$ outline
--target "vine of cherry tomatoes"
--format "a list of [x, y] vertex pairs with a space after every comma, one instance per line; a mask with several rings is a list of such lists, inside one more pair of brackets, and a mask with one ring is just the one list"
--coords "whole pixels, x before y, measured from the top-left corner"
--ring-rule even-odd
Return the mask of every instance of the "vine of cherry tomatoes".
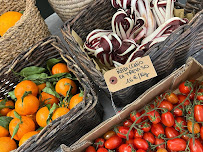
[[140, 111], [132, 111], [128, 119], [124, 120], [123, 123], [118, 126], [115, 126], [113, 130], [108, 131], [101, 137], [96, 139], [93, 145], [89, 146], [84, 152], [174, 152], [178, 151], [199, 152], [203, 152], [203, 82], [195, 80], [188, 80], [179, 84], [179, 93], [170, 92], [166, 92], [157, 97], [152, 103], [147, 105]]

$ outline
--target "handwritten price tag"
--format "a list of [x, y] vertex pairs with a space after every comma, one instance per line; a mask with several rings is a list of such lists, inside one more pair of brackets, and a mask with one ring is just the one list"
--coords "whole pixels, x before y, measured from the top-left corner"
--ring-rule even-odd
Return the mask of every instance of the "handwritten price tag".
[[115, 92], [133, 85], [141, 82], [152, 78], [157, 76], [157, 74], [156, 72], [149, 56], [146, 56], [137, 60], [124, 65], [117, 68], [115, 68], [106, 72], [104, 75], [105, 80], [109, 89], [111, 92]]

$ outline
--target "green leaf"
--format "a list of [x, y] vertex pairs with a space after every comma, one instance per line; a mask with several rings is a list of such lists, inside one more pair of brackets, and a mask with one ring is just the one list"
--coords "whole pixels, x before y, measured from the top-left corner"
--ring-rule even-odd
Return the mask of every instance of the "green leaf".
[[17, 119], [21, 120], [21, 116], [15, 111], [14, 110], [14, 114]]
[[16, 101], [16, 97], [15, 96], [14, 91], [15, 90], [11, 91], [7, 94], [11, 97], [11, 99]]
[[39, 73], [41, 74], [36, 74], [30, 75], [24, 78], [24, 80], [35, 80], [46, 79], [48, 76], [48, 74], [44, 73]]
[[49, 109], [49, 114], [46, 122], [48, 125], [52, 117], [54, 110], [58, 107], [57, 104], [54, 103], [50, 110]]
[[16, 134], [18, 132], [19, 126], [21, 123], [22, 122], [19, 122], [14, 129], [14, 131], [11, 138], [12, 140], [13, 138]]
[[21, 70], [19, 74], [24, 77], [31, 76], [29, 75], [39, 74], [44, 72], [47, 70], [45, 68], [33, 66], [29, 66], [31, 67], [27, 67]]
[[24, 98], [30, 94], [32, 94], [32, 91], [25, 91], [22, 97], [21, 96], [22, 102], [23, 105]]
[[52, 75], [51, 71], [52, 67], [56, 64], [60, 62], [61, 60], [54, 58], [50, 59], [47, 61], [47, 68]]
[[10, 122], [13, 118], [12, 117], [2, 116], [0, 118], [0, 126], [1, 126], [7, 129], [8, 131], [9, 127], [9, 124]]

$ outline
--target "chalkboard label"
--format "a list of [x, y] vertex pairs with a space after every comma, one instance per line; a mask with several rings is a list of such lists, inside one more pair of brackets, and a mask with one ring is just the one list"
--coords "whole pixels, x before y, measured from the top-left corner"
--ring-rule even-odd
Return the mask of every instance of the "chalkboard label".
[[137, 60], [121, 66], [108, 71], [104, 74], [104, 77], [110, 92], [115, 92], [128, 87], [157, 76], [157, 74], [156, 72], [149, 56], [146, 56]]

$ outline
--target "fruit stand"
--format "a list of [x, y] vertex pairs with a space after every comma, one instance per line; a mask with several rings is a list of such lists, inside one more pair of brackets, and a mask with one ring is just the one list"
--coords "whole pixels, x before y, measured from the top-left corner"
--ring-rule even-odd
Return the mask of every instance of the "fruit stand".
[[[15, 152], [43, 151], [64, 152], [138, 152], [155, 151], [159, 152], [180, 151], [189, 151], [194, 152], [203, 151], [203, 67], [203, 17], [202, 2], [197, 0], [192, 1], [188, 0], [186, 5], [170, 0], [152, 0], [150, 4], [147, 0], [122, 0], [80, 1], [76, 2], [48, 0], [55, 12], [43, 20], [35, 6], [35, 2], [31, 0], [21, 0], [21, 7], [17, 8], [16, 13], [24, 9], [15, 25], [0, 36], [0, 52], [2, 56], [0, 60], [1, 67], [0, 72], [1, 81], [0, 88], [0, 151], [5, 152], [13, 150]], [[116, 92], [112, 89], [115, 84], [126, 77], [127, 84], [118, 85]], [[26, 24], [25, 28], [30, 29], [29, 33], [22, 30], [26, 20], [30, 25]], [[136, 77], [149, 77], [141, 80], [129, 85], [125, 85], [139, 79]], [[140, 68], [137, 72], [128, 69], [132, 66]], [[28, 11], [30, 7], [34, 10], [32, 14], [33, 20]], [[1, 2], [8, 10], [15, 11], [5, 6], [7, 2]], [[118, 75], [111, 75], [116, 68]], [[18, 42], [12, 40], [19, 35]], [[6, 47], [11, 47], [10, 51], [5, 51]], [[35, 32], [34, 21], [38, 26]], [[133, 74], [133, 80], [128, 76]], [[105, 77], [108, 72], [109, 80]], [[150, 61], [144, 59], [149, 56]], [[145, 63], [144, 67], [138, 63]], [[156, 75], [150, 76], [155, 71]], [[143, 70], [149, 67], [147, 72]], [[14, 41], [13, 46], [9, 45]], [[16, 5], [16, 0], [12, 2]], [[127, 74], [122, 71], [127, 71]]]

